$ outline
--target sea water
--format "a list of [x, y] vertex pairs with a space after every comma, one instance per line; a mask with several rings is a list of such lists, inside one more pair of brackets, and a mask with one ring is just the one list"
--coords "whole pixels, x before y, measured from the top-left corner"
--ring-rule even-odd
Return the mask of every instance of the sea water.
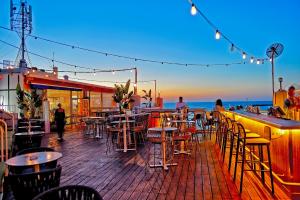
[[[259, 108], [262, 110], [267, 110], [271, 105], [272, 107], [272, 101], [224, 101], [222, 105], [226, 108], [224, 109], [228, 109], [233, 106], [235, 107], [238, 106], [243, 106], [244, 108], [247, 106], [255, 106], [257, 105], [261, 107]], [[208, 110], [212, 110], [214, 108], [215, 104], [215, 102], [186, 102], [189, 108], [204, 108]], [[176, 102], [165, 102], [164, 104], [164, 108], [171, 109], [176, 107]], [[261, 106], [259, 105], [263, 105]]]

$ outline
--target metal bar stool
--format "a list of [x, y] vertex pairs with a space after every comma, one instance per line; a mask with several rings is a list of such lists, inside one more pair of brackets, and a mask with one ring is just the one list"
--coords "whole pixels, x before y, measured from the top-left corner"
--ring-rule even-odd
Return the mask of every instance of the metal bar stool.
[[[241, 163], [241, 167], [240, 188], [240, 193], [242, 192], [242, 188], [243, 182], [244, 171], [260, 171], [261, 173], [261, 178], [263, 183], [265, 183], [264, 171], [265, 172], [270, 172], [271, 190], [272, 194], [274, 194], [274, 187], [272, 169], [271, 159], [270, 152], [270, 141], [264, 138], [258, 137], [260, 138], [247, 138], [245, 130], [242, 124], [238, 123], [234, 123], [234, 126], [238, 133], [238, 141], [236, 151], [236, 156], [234, 174], [234, 181], [236, 177], [237, 165], [239, 163]], [[246, 160], [246, 147], [252, 148], [258, 147], [259, 151], [259, 155], [258, 157], [254, 155], [252, 156], [257, 159], [256, 160], [250, 159], [251, 164], [255, 163], [259, 163], [260, 168], [259, 170], [251, 168], [251, 165], [249, 170], [245, 169], [245, 162], [249, 164], [249, 160]], [[268, 160], [264, 161], [263, 151], [263, 147], [266, 147]], [[239, 150], [241, 150], [241, 159], [239, 159]], [[267, 165], [264, 163], [266, 163], [270, 164], [267, 170]], [[250, 151], [250, 155], [254, 153]]]

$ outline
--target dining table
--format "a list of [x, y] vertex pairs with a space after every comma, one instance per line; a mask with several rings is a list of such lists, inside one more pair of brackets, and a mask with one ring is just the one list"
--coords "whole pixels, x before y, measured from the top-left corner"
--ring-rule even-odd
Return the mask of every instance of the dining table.
[[156, 164], [156, 163], [150, 165], [150, 167], [161, 167], [165, 170], [168, 170], [168, 166], [176, 166], [179, 164], [177, 163], [168, 163], [167, 160], [166, 151], [167, 147], [166, 140], [166, 133], [170, 133], [174, 134], [174, 132], [178, 131], [178, 128], [174, 127], [153, 127], [148, 129], [148, 133], [152, 132], [156, 133], [160, 133], [160, 136], [162, 140], [161, 144], [162, 152], [161, 150], [162, 155], [162, 159], [160, 162], [160, 164]]
[[34, 169], [34, 172], [36, 172], [40, 171], [40, 165], [49, 163], [54, 162], [61, 158], [62, 157], [62, 153], [58, 152], [47, 151], [43, 152], [37, 152], [24, 154], [12, 157], [5, 162], [8, 167], [9, 167], [10, 171], [16, 171], [21, 169], [32, 168]]
[[105, 117], [89, 116], [88, 116], [86, 117], [81, 118], [85, 121], [85, 120], [89, 120], [93, 121], [94, 124], [96, 128], [96, 131], [95, 138], [102, 138], [100, 137], [99, 122], [103, 121], [101, 122], [104, 122], [106, 118]]
[[[177, 132], [180, 134], [186, 134], [185, 131], [186, 127], [189, 127], [190, 125], [195, 123], [195, 121], [193, 120], [171, 120], [170, 122], [177, 127], [179, 131]], [[180, 143], [180, 150], [175, 150], [175, 154], [188, 154], [189, 156], [190, 152], [191, 151], [186, 151], [185, 148], [185, 143], [186, 142], [182, 141]]]
[[[117, 121], [112, 121], [111, 124], [122, 124], [123, 130], [123, 140], [124, 146], [123, 144], [123, 149], [117, 149], [117, 151], [121, 151], [126, 152], [129, 150], [137, 150], [134, 148], [128, 148], [127, 143], [127, 126], [129, 126], [129, 123], [135, 123], [135, 120], [130, 120], [127, 118], [124, 120], [121, 119]], [[130, 141], [130, 136], [129, 138], [129, 143]]]

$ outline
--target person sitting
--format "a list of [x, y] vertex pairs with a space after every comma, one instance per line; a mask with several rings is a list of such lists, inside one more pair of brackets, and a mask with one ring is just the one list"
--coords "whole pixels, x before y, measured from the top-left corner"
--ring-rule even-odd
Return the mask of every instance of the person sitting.
[[187, 105], [184, 101], [183, 103], [183, 97], [179, 97], [179, 102], [176, 103], [176, 110], [181, 110], [189, 107]]
[[214, 111], [219, 111], [220, 112], [225, 111], [225, 107], [224, 109], [222, 101], [221, 99], [217, 99], [215, 104]]

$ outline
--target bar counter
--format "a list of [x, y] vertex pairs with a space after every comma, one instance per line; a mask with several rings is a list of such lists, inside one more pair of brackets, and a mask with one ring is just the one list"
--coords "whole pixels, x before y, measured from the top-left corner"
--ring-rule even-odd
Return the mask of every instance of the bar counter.
[[277, 118], [270, 116], [259, 114], [251, 113], [243, 111], [226, 111], [225, 115], [237, 121], [242, 123], [244, 127], [254, 132], [271, 141], [271, 147], [270, 145], [273, 171], [277, 174], [277, 179], [293, 194], [300, 192], [300, 169], [299, 171], [300, 163], [300, 121], [289, 120]]

